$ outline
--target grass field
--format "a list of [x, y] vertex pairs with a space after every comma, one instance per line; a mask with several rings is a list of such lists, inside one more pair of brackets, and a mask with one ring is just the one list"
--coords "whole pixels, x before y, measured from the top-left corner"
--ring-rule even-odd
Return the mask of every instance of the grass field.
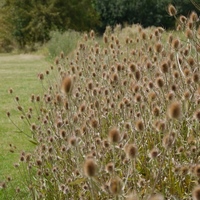
[[[14, 168], [13, 164], [19, 160], [19, 155], [21, 151], [26, 150], [31, 150], [32, 146], [30, 142], [27, 141], [27, 137], [20, 133], [16, 132], [16, 128], [11, 124], [6, 115], [6, 111], [10, 111], [13, 119], [20, 127], [23, 127], [23, 123], [19, 116], [16, 112], [16, 108], [13, 97], [18, 96], [22, 105], [28, 108], [30, 104], [30, 95], [34, 93], [36, 94], [41, 92], [41, 87], [40, 83], [37, 78], [37, 74], [44, 71], [48, 68], [49, 63], [46, 61], [45, 57], [37, 55], [22, 55], [0, 54], [0, 182], [4, 180], [8, 175], [12, 177], [18, 177], [17, 171]], [[2, 194], [0, 190], [0, 199], [11, 199], [14, 193], [10, 192], [9, 196], [5, 197], [3, 193]], [[9, 144], [15, 145], [17, 149], [14, 153], [9, 152], [10, 149]], [[8, 91], [11, 87], [14, 92], [12, 96]]]

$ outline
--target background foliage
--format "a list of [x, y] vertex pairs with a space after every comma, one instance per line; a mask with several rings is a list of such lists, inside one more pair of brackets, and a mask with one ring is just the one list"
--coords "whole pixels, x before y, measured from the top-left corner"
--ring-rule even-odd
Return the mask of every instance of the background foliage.
[[195, 10], [194, 5], [188, 0], [147, 0], [149, 1], [143, 0], [116, 0], [94, 0], [94, 4], [96, 9], [100, 15], [102, 23], [102, 30], [108, 25], [114, 26], [116, 24], [121, 24], [126, 23], [130, 24], [137, 23], [141, 24], [145, 27], [152, 26], [161, 26], [168, 29], [174, 27], [174, 19], [170, 18], [167, 12], [167, 6], [171, 3], [176, 6], [180, 13], [187, 16], [191, 10]]
[[81, 31], [88, 30], [97, 25], [97, 14], [92, 7], [91, 0], [81, 0], [83, 1], [73, 0], [66, 1], [58, 0], [45, 0], [41, 1], [37, 0], [5, 0], [1, 7], [2, 12], [1, 17], [2, 19], [0, 23], [6, 22], [6, 27], [1, 29], [0, 30], [3, 38], [5, 38], [5, 29], [8, 29], [11, 25], [12, 29], [11, 32], [14, 39], [20, 48], [23, 48], [27, 45], [32, 46], [34, 49], [34, 44], [38, 42], [42, 44], [49, 40], [50, 36], [50, 32], [54, 30], [64, 31], [70, 29]]
[[87, 31], [93, 29], [97, 30], [101, 33], [103, 33], [107, 25], [114, 26], [120, 24], [124, 25], [129, 24], [138, 23], [145, 27], [152, 26], [161, 26], [168, 29], [174, 28], [175, 21], [176, 20], [168, 16], [167, 9], [168, 4], [171, 3], [176, 6], [179, 13], [188, 16], [191, 10], [195, 10], [195, 6], [188, 0], [139, 0], [70, 0], [66, 1], [62, 0], [45, 0], [41, 1], [37, 0], [1, 0], [0, 5], [0, 51], [10, 51], [15, 48], [25, 49], [28, 45], [31, 50], [35, 50], [35, 44], [45, 44], [50, 38], [50, 32], [55, 31], [59, 31], [63, 32], [70, 29], [77, 31]]

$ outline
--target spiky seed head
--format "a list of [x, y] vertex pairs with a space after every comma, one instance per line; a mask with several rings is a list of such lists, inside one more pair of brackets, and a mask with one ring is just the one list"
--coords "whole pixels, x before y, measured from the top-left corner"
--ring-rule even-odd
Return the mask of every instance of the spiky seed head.
[[187, 166], [182, 166], [180, 170], [180, 174], [184, 176], [188, 174], [189, 170], [189, 167]]
[[91, 121], [91, 125], [93, 128], [97, 128], [98, 126], [98, 121], [96, 119], [92, 119]]
[[177, 89], [177, 85], [173, 84], [171, 87], [172, 91], [174, 91], [174, 93]]
[[191, 22], [197, 22], [199, 18], [196, 12], [194, 11], [192, 11], [189, 18], [190, 18]]
[[139, 81], [141, 76], [141, 74], [139, 70], [136, 70], [134, 75], [135, 75], [136, 80]]
[[185, 76], [188, 77], [190, 74], [190, 70], [187, 68], [185, 68], [184, 71], [183, 71]]
[[176, 51], [180, 46], [180, 41], [178, 39], [174, 39], [172, 42], [172, 46]]
[[199, 185], [195, 187], [192, 192], [192, 196], [193, 200], [200, 200], [200, 185]]
[[196, 111], [194, 115], [195, 119], [200, 122], [200, 109]]
[[103, 39], [104, 43], [107, 44], [108, 42], [108, 38], [106, 34], [104, 32]]
[[61, 89], [64, 94], [68, 94], [70, 92], [72, 88], [72, 81], [73, 83], [72, 78], [71, 76], [66, 76], [63, 80], [61, 85]]
[[112, 143], [118, 143], [120, 140], [120, 133], [118, 129], [114, 127], [115, 128], [110, 129], [109, 134], [109, 141]]
[[193, 37], [193, 33], [191, 29], [186, 29], [185, 34], [188, 39], [192, 39]]
[[142, 97], [138, 92], [135, 96], [135, 101], [137, 102], [141, 102], [142, 101]]
[[159, 42], [155, 45], [155, 51], [158, 53], [162, 52], [163, 48], [162, 44]]
[[166, 127], [166, 125], [165, 121], [159, 121], [159, 123], [157, 125], [157, 130], [162, 132], [165, 131]]
[[148, 100], [151, 102], [155, 100], [156, 98], [156, 93], [154, 92], [150, 92], [148, 95]]
[[91, 177], [95, 176], [95, 175], [97, 171], [97, 166], [94, 160], [90, 158], [86, 160], [84, 164], [84, 172], [86, 176]]
[[168, 61], [167, 63], [166, 61], [162, 63], [160, 67], [162, 73], [168, 73], [169, 69]]
[[181, 111], [182, 111], [181, 107], [181, 103], [177, 101], [175, 101], [171, 103], [168, 107], [168, 116], [172, 119], [179, 119], [181, 116]]
[[156, 148], [154, 148], [150, 151], [149, 156], [149, 157], [153, 159], [157, 158], [159, 154], [159, 150]]
[[136, 158], [138, 150], [136, 146], [137, 145], [131, 144], [127, 144], [126, 146], [125, 144], [124, 150], [128, 159], [132, 159]]
[[169, 4], [168, 8], [168, 12], [170, 16], [175, 16], [177, 13], [177, 11], [175, 7], [171, 4]]
[[160, 77], [159, 76], [156, 80], [157, 86], [161, 88], [164, 86], [164, 80]]
[[173, 100], [173, 99], [175, 95], [173, 91], [171, 91], [167, 94], [167, 98], [169, 101]]
[[[172, 44], [173, 40], [173, 35], [171, 33], [168, 38], [169, 45], [170, 44]], [[172, 55], [171, 53], [170, 55]]]
[[178, 71], [174, 71], [173, 76], [174, 74], [174, 78], [178, 79], [179, 77], [179, 72]]
[[71, 136], [68, 141], [70, 146], [76, 146], [77, 140], [78, 139], [74, 136]]
[[193, 57], [189, 57], [187, 60], [188, 64], [192, 67], [193, 65], [194, 67], [195, 61]]
[[199, 72], [198, 74], [197, 72], [193, 74], [193, 81], [196, 83], [198, 83], [200, 79]]
[[187, 22], [187, 18], [185, 16], [181, 15], [179, 18], [179, 21], [183, 24], [185, 24]]
[[137, 68], [135, 64], [136, 63], [131, 63], [129, 66], [131, 72], [135, 72]]
[[109, 142], [106, 140], [103, 141], [103, 146], [104, 148], [108, 148], [109, 146]]
[[147, 37], [146, 33], [142, 31], [140, 34], [142, 39], [142, 40], [146, 40], [147, 38]]
[[123, 185], [122, 180], [118, 177], [113, 177], [115, 178], [111, 178], [109, 182], [109, 188], [110, 192], [114, 195], [119, 195], [121, 193]]
[[170, 134], [168, 134], [163, 137], [163, 141], [162, 144], [163, 142], [163, 146], [166, 150], [167, 149], [171, 148], [174, 142], [174, 137]]
[[139, 131], [143, 131], [144, 129], [144, 124], [142, 120], [137, 120], [135, 124], [136, 130]]
[[94, 30], [91, 30], [90, 33], [90, 37], [93, 38], [94, 38], [95, 34]]
[[194, 174], [198, 177], [200, 177], [200, 164], [199, 164], [195, 166], [194, 170]]
[[152, 111], [154, 116], [158, 117], [160, 114], [160, 110], [158, 106], [156, 106], [152, 109], [154, 110]]
[[186, 90], [183, 95], [185, 100], [189, 100], [190, 96], [191, 95], [189, 90]]
[[94, 82], [90, 81], [88, 83], [88, 89], [91, 90], [93, 89], [93, 83]]
[[113, 173], [114, 169], [114, 163], [110, 162], [112, 163], [109, 163], [106, 165], [105, 170], [109, 173]]
[[[197, 149], [197, 147], [193, 145], [193, 146], [191, 146], [190, 151], [191, 151], [191, 153], [195, 153]], [[200, 175], [200, 170], [199, 170], [199, 175]], [[199, 169], [200, 169], [200, 168]]]

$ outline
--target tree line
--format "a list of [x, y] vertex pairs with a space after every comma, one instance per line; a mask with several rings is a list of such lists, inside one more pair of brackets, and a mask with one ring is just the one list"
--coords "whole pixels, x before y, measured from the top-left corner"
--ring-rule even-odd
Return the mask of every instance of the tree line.
[[188, 0], [130, 0], [1, 0], [0, 5], [0, 49], [3, 42], [4, 45], [15, 42], [18, 46], [18, 47], [23, 49], [27, 45], [34, 46], [34, 44], [39, 43], [43, 44], [50, 39], [50, 32], [57, 30], [62, 32], [71, 29], [78, 31], [86, 31], [93, 29], [101, 33], [104, 31], [107, 25], [114, 26], [117, 24], [127, 24], [140, 23], [143, 27], [152, 26], [161, 26], [168, 29], [173, 28], [175, 23], [175, 19], [170, 17], [167, 12], [167, 6], [171, 3], [175, 5], [180, 14], [188, 15], [190, 11], [195, 10], [195, 6]]

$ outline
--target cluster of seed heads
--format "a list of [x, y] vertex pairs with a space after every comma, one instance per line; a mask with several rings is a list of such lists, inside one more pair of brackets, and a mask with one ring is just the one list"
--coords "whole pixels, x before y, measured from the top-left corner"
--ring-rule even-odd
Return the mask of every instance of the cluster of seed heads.
[[[31, 100], [33, 106], [26, 112], [20, 104], [19, 97], [16, 98], [19, 111], [22, 115], [22, 119], [30, 126], [32, 140], [36, 145], [35, 150], [30, 153], [23, 152], [20, 157], [20, 162], [15, 166], [20, 170], [19, 164], [26, 170], [26, 185], [33, 199], [127, 199], [131, 200], [142, 199], [156, 200], [171, 199], [200, 199], [200, 165], [199, 161], [200, 155], [199, 145], [200, 121], [200, 76], [199, 69], [200, 45], [199, 41], [200, 31], [197, 25], [196, 13], [192, 13], [190, 18], [180, 17], [180, 27], [187, 32], [182, 39], [169, 34], [162, 28], [143, 29], [139, 24], [122, 29], [118, 25], [113, 31], [109, 26], [105, 31], [102, 42], [96, 37], [93, 31], [89, 35], [84, 35], [73, 55], [66, 57], [62, 54], [56, 60], [50, 71], [39, 75], [44, 89], [44, 96], [32, 95]], [[172, 17], [177, 13], [174, 7], [170, 5], [169, 12]], [[12, 120], [12, 115], [8, 113], [8, 117]]]

